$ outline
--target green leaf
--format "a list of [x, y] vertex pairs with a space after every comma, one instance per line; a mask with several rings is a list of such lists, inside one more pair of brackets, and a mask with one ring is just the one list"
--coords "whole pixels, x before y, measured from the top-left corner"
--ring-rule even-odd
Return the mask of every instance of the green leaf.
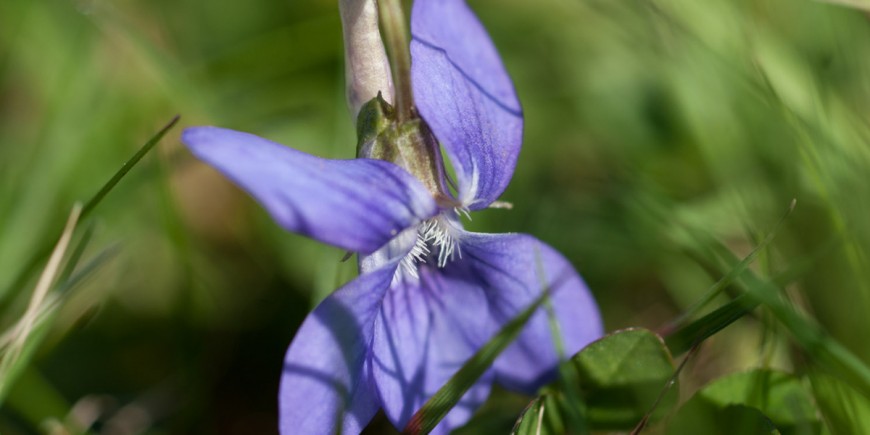
[[[677, 395], [676, 389], [668, 388], [676, 370], [670, 353], [659, 336], [645, 329], [628, 329], [613, 333], [589, 345], [571, 359], [570, 364], [576, 371], [577, 385], [569, 385], [564, 388], [577, 388], [585, 404], [584, 417], [590, 430], [631, 430], [652, 411], [651, 419], [661, 418], [676, 402]], [[538, 428], [544, 428], [549, 431], [540, 433], [564, 433], [565, 412], [572, 411], [566, 404], [563, 392], [558, 390], [559, 385], [554, 385], [556, 390], [533, 401], [515, 426], [515, 434], [537, 434]]]
[[780, 433], [772, 422], [758, 409], [743, 405], [731, 405], [721, 408], [703, 400], [698, 400], [694, 397], [689, 401], [675, 415], [668, 426], [667, 435], [703, 434], [708, 435], [771, 435]]
[[[580, 384], [588, 409], [588, 418], [591, 426], [596, 429], [631, 429], [652, 409], [662, 391], [666, 388], [675, 370], [673, 360], [670, 353], [659, 336], [645, 329], [628, 329], [611, 334], [593, 343], [577, 354], [572, 360], [578, 371]], [[658, 417], [676, 401], [676, 390], [671, 389], [653, 417]]]
[[812, 373], [809, 375], [815, 400], [832, 434], [839, 435], [870, 433], [870, 400], [846, 383], [834, 377], [820, 373]]
[[821, 422], [810, 394], [800, 379], [788, 373], [767, 369], [758, 369], [730, 375], [716, 380], [698, 392], [698, 397], [721, 409], [737, 404], [753, 407], [761, 411], [783, 434], [819, 434], [821, 429]]

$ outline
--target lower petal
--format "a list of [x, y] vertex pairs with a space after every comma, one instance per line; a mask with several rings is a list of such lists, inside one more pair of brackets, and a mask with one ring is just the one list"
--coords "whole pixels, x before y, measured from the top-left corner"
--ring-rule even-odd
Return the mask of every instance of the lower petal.
[[[389, 419], [400, 429], [404, 428], [415, 412], [455, 374], [491, 333], [493, 326], [486, 315], [487, 301], [480, 288], [451, 276], [429, 265], [423, 265], [418, 269], [419, 279], [406, 274], [396, 281], [385, 296], [383, 305], [376, 318], [372, 355], [372, 371], [384, 409]], [[492, 377], [490, 372], [470, 389], [432, 433], [445, 433], [464, 424], [488, 396]]]
[[[528, 235], [516, 234], [487, 234], [467, 233], [463, 236], [462, 253], [472, 279], [477, 280], [487, 293], [491, 313], [496, 324], [503, 325], [533, 303], [545, 288], [551, 292], [549, 301], [533, 316], [516, 341], [504, 351], [494, 363], [496, 381], [508, 388], [528, 393], [532, 393], [555, 376], [557, 366], [562, 357], [569, 357], [603, 334], [603, 327], [598, 307], [587, 287], [570, 263], [551, 247]], [[556, 343], [560, 343], [564, 356], [558, 353]], [[556, 321], [551, 323], [550, 316]]]
[[360, 276], [328, 297], [306, 318], [288, 349], [284, 364], [279, 393], [280, 411], [280, 429], [282, 434], [313, 433], [335, 433], [340, 428], [342, 433], [359, 433], [379, 409], [379, 403], [370, 377], [369, 354], [374, 319], [395, 272], [398, 263], [394, 262], [384, 267]]

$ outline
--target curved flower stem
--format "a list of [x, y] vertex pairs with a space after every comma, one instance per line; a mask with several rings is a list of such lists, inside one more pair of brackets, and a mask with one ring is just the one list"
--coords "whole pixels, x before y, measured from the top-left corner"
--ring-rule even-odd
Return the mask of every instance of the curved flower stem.
[[411, 119], [411, 110], [413, 103], [410, 75], [410, 63], [409, 42], [401, 0], [378, 0], [382, 35], [389, 52], [395, 93], [395, 104], [398, 123]]

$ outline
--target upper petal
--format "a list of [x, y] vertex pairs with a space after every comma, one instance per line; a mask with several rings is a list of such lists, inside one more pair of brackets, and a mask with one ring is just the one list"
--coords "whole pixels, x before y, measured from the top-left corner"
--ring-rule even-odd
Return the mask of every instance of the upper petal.
[[383, 296], [395, 273], [397, 261], [380, 269], [362, 275], [328, 297], [306, 318], [293, 340], [286, 354], [280, 386], [279, 396], [281, 433], [286, 435], [304, 433], [331, 434], [340, 426], [342, 433], [352, 434], [359, 433], [371, 419], [380, 407], [370, 375], [369, 354], [374, 319], [380, 307]]
[[[404, 428], [415, 412], [454, 375], [490, 334], [491, 324], [486, 315], [480, 315], [487, 311], [487, 301], [481, 289], [427, 265], [421, 265], [418, 271], [419, 279], [405, 275], [393, 283], [376, 318], [372, 355], [372, 372], [387, 416], [400, 429]], [[470, 389], [432, 433], [446, 433], [466, 422], [474, 411], [488, 397], [491, 381], [491, 372]]]
[[371, 159], [337, 160], [318, 158], [247, 133], [213, 127], [195, 127], [184, 130], [182, 140], [197, 157], [213, 166], [257, 199], [276, 221], [284, 228], [348, 250], [370, 254], [403, 230], [435, 214], [437, 208], [431, 194], [416, 178], [392, 163]]
[[[553, 377], [560, 359], [555, 342], [560, 339], [565, 356], [569, 357], [603, 334], [603, 327], [598, 307], [587, 287], [569, 262], [554, 249], [530, 236], [521, 234], [488, 234], [466, 233], [462, 245], [463, 261], [467, 261], [470, 268], [470, 279], [474, 279], [486, 290], [490, 312], [497, 324], [502, 325], [532, 304], [544, 289], [550, 289], [550, 300], [533, 316], [516, 341], [505, 350], [494, 363], [496, 381], [508, 388], [528, 393], [532, 393]], [[556, 332], [551, 326], [548, 310], [548, 306], [558, 327]]]
[[511, 179], [522, 142], [523, 116], [513, 85], [490, 38], [479, 21], [463, 0], [414, 0], [411, 20], [412, 83], [417, 108], [443, 145], [456, 171], [460, 202], [472, 209], [484, 208], [500, 196]]

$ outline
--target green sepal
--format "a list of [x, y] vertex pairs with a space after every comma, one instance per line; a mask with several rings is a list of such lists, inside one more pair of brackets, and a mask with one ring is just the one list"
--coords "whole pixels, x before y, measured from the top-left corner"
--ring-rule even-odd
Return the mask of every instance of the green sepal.
[[[394, 108], [379, 95], [363, 105], [357, 118], [357, 158], [367, 158], [388, 161], [403, 168], [420, 180], [435, 197], [442, 200], [449, 198], [444, 180], [444, 170], [437, 141], [429, 128], [423, 120], [415, 117], [399, 123]], [[450, 205], [452, 201], [446, 200], [446, 204]]]
[[364, 104], [361, 108], [357, 118], [357, 135], [358, 139], [356, 153], [357, 158], [370, 158], [394, 162], [398, 155], [398, 151], [392, 141], [386, 140], [385, 132], [396, 124], [395, 110], [382, 96], [380, 91], [376, 97]]

